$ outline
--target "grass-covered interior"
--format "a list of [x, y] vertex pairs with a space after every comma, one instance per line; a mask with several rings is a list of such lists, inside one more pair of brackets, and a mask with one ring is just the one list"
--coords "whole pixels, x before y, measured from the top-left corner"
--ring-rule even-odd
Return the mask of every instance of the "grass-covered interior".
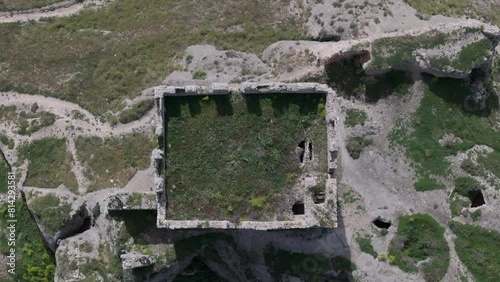
[[284, 275], [289, 275], [299, 277], [305, 281], [317, 282], [324, 281], [324, 273], [334, 271], [338, 273], [343, 272], [344, 274], [339, 274], [339, 280], [337, 281], [351, 281], [352, 277], [351, 273], [356, 269], [356, 265], [346, 258], [342, 256], [337, 256], [330, 258], [320, 254], [316, 254], [296, 253], [278, 249], [271, 245], [266, 248], [264, 253], [265, 261], [271, 275], [275, 279], [272, 281], [278, 281]]
[[0, 91], [15, 90], [22, 92], [42, 94], [77, 103], [94, 114], [103, 114], [108, 110], [116, 111], [123, 108], [125, 99], [138, 96], [143, 89], [158, 84], [173, 70], [179, 70], [178, 59], [183, 57], [185, 48], [192, 44], [209, 43], [221, 49], [260, 53], [269, 45], [280, 40], [304, 39], [303, 15], [293, 15], [287, 10], [293, 0], [259, 1], [235, 0], [230, 1], [208, 0], [200, 1], [182, 0], [174, 1], [152, 0], [147, 1], [119, 0], [99, 9], [89, 8], [74, 16], [61, 18], [51, 18], [38, 22], [0, 24], [0, 61], [3, 65], [0, 75]]
[[500, 232], [493, 230], [489, 230], [479, 226], [458, 223], [458, 222], [453, 221], [449, 224], [451, 229], [455, 234], [457, 236], [455, 242], [455, 249], [460, 259], [467, 267], [467, 268], [474, 277], [475, 281], [488, 282], [500, 281], [500, 256], [498, 255], [500, 252]]
[[246, 95], [234, 94], [227, 96], [185, 97], [165, 97], [166, 143], [166, 163], [167, 219], [202, 219], [206, 220], [227, 219], [236, 221], [243, 220], [270, 220], [274, 219], [285, 220], [290, 213], [294, 201], [292, 188], [301, 173], [299, 155], [297, 151], [298, 144], [304, 140], [313, 142], [313, 161], [304, 169], [325, 173], [327, 169], [326, 127], [324, 119], [324, 95], [308, 94]]
[[28, 173], [24, 185], [29, 186], [47, 188], [56, 188], [63, 183], [71, 191], [76, 191], [78, 185], [75, 176], [71, 170], [71, 165], [73, 161], [71, 153], [67, 150], [66, 139], [59, 139], [52, 137], [42, 139], [33, 141], [33, 142], [20, 146], [19, 151], [21, 158], [29, 160]]
[[[421, 270], [426, 281], [441, 281], [447, 271], [449, 264], [449, 248], [444, 237], [444, 228], [430, 216], [426, 214], [413, 214], [415, 215], [401, 216], [399, 219], [397, 234], [392, 240], [389, 249], [389, 255], [395, 257], [394, 264], [406, 272], [415, 272]], [[418, 267], [417, 262], [427, 260]]]
[[[481, 144], [489, 146], [496, 150], [500, 150], [500, 132], [491, 129], [496, 125], [498, 101], [487, 102], [487, 108], [481, 111], [474, 105], [469, 104], [470, 99], [468, 99], [469, 91], [461, 80], [432, 78], [426, 78], [427, 88], [420, 105], [410, 120], [398, 123], [391, 131], [389, 139], [403, 146], [419, 177], [415, 187], [418, 191], [430, 190], [444, 188], [443, 184], [437, 182], [435, 177], [450, 177], [450, 164], [444, 157], [472, 148], [476, 144]], [[452, 134], [462, 140], [461, 142], [449, 143], [441, 145], [439, 141], [446, 134]]]

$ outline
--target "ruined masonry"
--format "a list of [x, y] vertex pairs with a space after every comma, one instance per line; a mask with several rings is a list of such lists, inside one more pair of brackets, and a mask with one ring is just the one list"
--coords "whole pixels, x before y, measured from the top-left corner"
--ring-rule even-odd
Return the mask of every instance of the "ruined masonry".
[[[335, 91], [323, 84], [313, 83], [247, 83], [232, 85], [221, 83], [214, 83], [208, 86], [191, 85], [179, 87], [175, 86], [159, 86], [154, 89], [158, 117], [155, 131], [159, 144], [165, 140], [164, 119], [164, 97], [168, 96], [227, 95], [234, 93], [240, 93], [244, 95], [259, 94], [322, 94], [326, 96], [326, 122], [328, 154], [328, 176], [325, 182], [325, 189], [324, 202], [314, 203], [312, 197], [304, 197], [304, 214], [296, 217], [289, 221], [242, 221], [238, 225], [226, 220], [205, 221], [201, 220], [168, 220], [166, 216], [168, 212], [164, 173], [165, 157], [163, 150], [159, 148], [153, 150], [151, 157], [155, 168], [155, 190], [157, 198], [157, 227], [173, 229], [197, 229], [201, 228], [220, 229], [253, 229], [258, 230], [293, 229], [319, 227], [337, 227], [337, 182], [335, 176], [337, 166], [338, 142], [336, 142], [336, 128], [338, 115], [334, 111], [333, 105], [336, 95]], [[331, 223], [326, 226], [320, 223], [323, 217], [327, 217]], [[307, 178], [304, 182], [304, 196], [307, 190]]]

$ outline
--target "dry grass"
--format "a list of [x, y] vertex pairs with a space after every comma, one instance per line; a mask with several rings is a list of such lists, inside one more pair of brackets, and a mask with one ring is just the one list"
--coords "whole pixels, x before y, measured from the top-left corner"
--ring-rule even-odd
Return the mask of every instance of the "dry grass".
[[36, 140], [31, 143], [22, 145], [19, 149], [21, 159], [28, 159], [29, 161], [28, 171], [25, 185], [30, 186], [48, 188], [57, 188], [61, 183], [74, 192], [78, 186], [74, 175], [71, 171], [71, 165], [73, 161], [71, 154], [67, 149], [65, 139], [59, 139], [50, 137], [45, 139]]
[[76, 140], [77, 158], [87, 166], [86, 176], [91, 180], [88, 192], [94, 191], [100, 189], [114, 187], [124, 187], [138, 170], [147, 168], [150, 163], [150, 154], [153, 148], [152, 137], [146, 134], [137, 132], [113, 138], [107, 138], [103, 139], [96, 137], [80, 137]]
[[8, 24], [0, 25], [0, 42], [2, 69], [0, 73], [0, 90], [15, 90], [31, 93], [38, 93], [78, 103], [95, 114], [102, 114], [109, 109], [116, 111], [122, 108], [124, 99], [137, 96], [143, 88], [157, 84], [172, 71], [178, 69], [177, 60], [182, 57], [187, 46], [200, 43], [213, 43], [219, 48], [260, 53], [270, 44], [279, 40], [304, 38], [301, 16], [291, 17], [285, 9], [291, 0], [259, 1], [247, 1], [243, 0], [221, 1], [214, 0], [200, 1], [181, 0], [173, 1], [153, 0], [149, 1], [119, 0], [100, 10], [85, 10], [79, 15], [66, 18], [49, 19], [41, 23]]

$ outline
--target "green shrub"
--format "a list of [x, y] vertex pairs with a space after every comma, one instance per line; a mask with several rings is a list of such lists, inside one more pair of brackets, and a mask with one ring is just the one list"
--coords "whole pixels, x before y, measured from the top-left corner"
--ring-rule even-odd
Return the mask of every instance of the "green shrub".
[[370, 236], [368, 235], [364, 236], [360, 236], [356, 238], [356, 242], [357, 242], [362, 252], [369, 254], [375, 258], [377, 258], [378, 254], [377, 253], [374, 249], [372, 245], [372, 241]]
[[464, 197], [468, 197], [473, 193], [477, 191], [484, 190], [484, 187], [476, 180], [472, 178], [468, 177], [459, 177], [455, 179], [455, 187], [454, 192]]
[[455, 245], [455, 249], [461, 261], [462, 261], [473, 276], [476, 281], [487, 282], [493, 282], [500, 281], [500, 270], [498, 267], [500, 264], [500, 256], [498, 255], [500, 252], [500, 233], [494, 230], [489, 230], [479, 226], [464, 224], [459, 223], [455, 221], [451, 221], [449, 225], [451, 229], [456, 236]]
[[198, 69], [196, 69], [192, 74], [192, 78], [198, 80], [205, 80], [206, 78], [206, 72], [202, 70]]
[[475, 221], [476, 221], [481, 217], [482, 213], [480, 209], [479, 209], [471, 213], [470, 214], [470, 215], [474, 222]]
[[355, 137], [353, 138], [349, 138], [347, 141], [346, 148], [348, 152], [353, 159], [357, 159], [359, 158], [361, 153], [365, 147], [370, 146], [373, 142], [373, 140], [364, 138], [362, 137]]
[[144, 100], [139, 102], [135, 104], [130, 108], [122, 111], [119, 116], [119, 122], [125, 124], [135, 120], [137, 120], [144, 116], [147, 113], [154, 107], [155, 103], [155, 101], [150, 99], [151, 100]]
[[346, 119], [345, 123], [347, 127], [354, 127], [354, 126], [359, 124], [364, 125], [364, 123], [367, 119], [368, 118], [366, 112], [362, 110], [354, 109], [347, 109], [346, 115]]
[[257, 198], [252, 198], [251, 203], [252, 207], [257, 209], [261, 209], [264, 205], [265, 199], [264, 197], [259, 197]]
[[[426, 281], [441, 281], [448, 269], [450, 256], [448, 245], [444, 237], [444, 228], [430, 216], [426, 214], [412, 214], [414, 215], [402, 216], [399, 219], [399, 223], [396, 236], [393, 238], [389, 247], [389, 255], [394, 257], [392, 263], [396, 265], [404, 271], [409, 272], [415, 272], [421, 270]], [[417, 262], [427, 260], [418, 267]]]

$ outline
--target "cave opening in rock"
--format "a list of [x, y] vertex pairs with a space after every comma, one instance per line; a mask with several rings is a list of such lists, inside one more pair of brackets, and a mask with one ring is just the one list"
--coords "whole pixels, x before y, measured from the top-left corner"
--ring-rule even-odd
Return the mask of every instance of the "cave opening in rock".
[[469, 197], [471, 201], [471, 206], [472, 208], [477, 207], [479, 207], [485, 204], [484, 196], [483, 195], [482, 191], [478, 190], [473, 192], [472, 192]]
[[303, 202], [301, 201], [297, 201], [292, 207], [292, 211], [294, 215], [301, 215], [305, 214], [305, 207]]
[[387, 229], [391, 226], [391, 222], [383, 219], [381, 217], [377, 217], [373, 222], [374, 225], [379, 228], [383, 229]]
[[310, 142], [308, 148], [309, 146], [309, 160], [312, 160], [313, 152], [313, 147], [312, 142]]

